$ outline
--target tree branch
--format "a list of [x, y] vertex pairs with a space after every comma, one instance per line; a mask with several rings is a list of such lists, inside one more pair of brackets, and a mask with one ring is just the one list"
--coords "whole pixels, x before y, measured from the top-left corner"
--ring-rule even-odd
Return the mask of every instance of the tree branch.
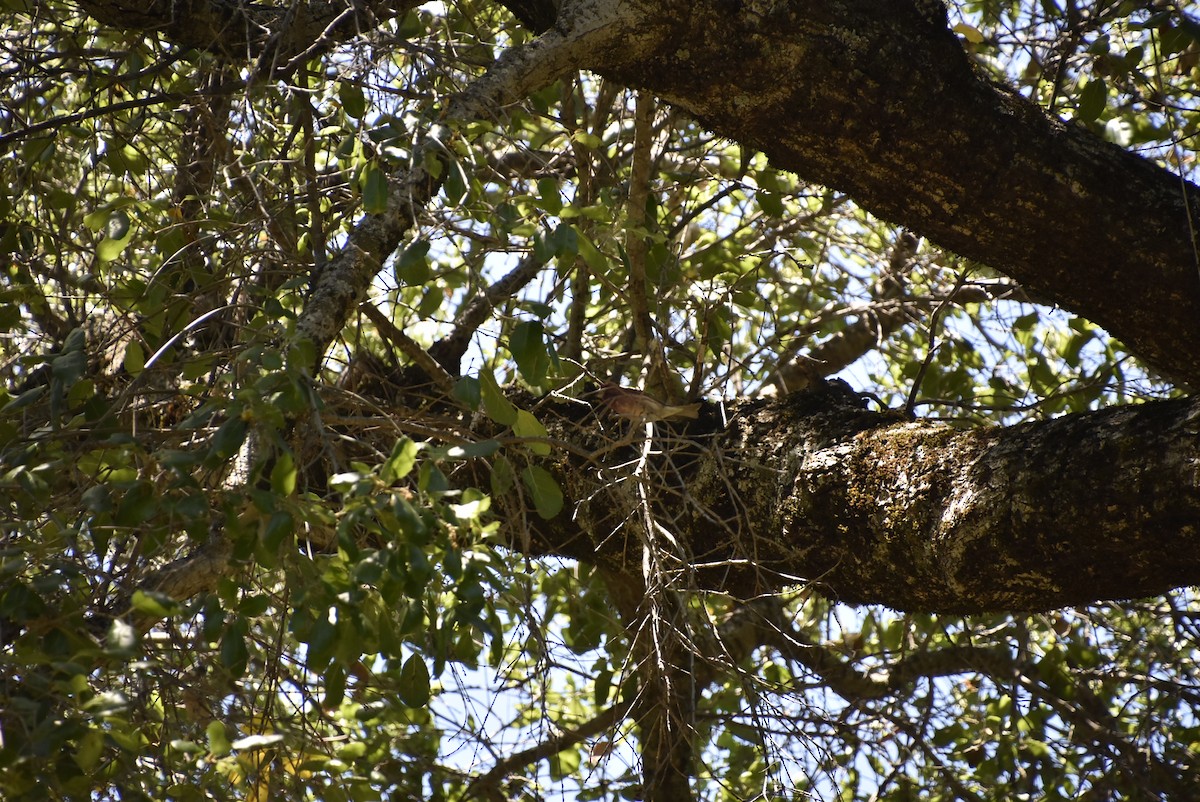
[[[1016, 675], [1022, 687], [1073, 726], [1069, 728], [1070, 739], [1093, 753], [1106, 746], [1119, 755], [1119, 765], [1139, 767], [1152, 790], [1176, 794], [1195, 784], [1195, 778], [1141, 750], [1123, 734], [1121, 725], [1101, 701], [1093, 696], [1083, 681], [1074, 683], [1071, 699], [1051, 691], [1030, 666], [1019, 663], [1005, 647], [953, 646], [910, 654], [888, 664], [884, 671], [862, 672], [831, 650], [816, 643], [783, 619], [781, 602], [775, 597], [753, 601], [738, 609], [722, 629], [722, 643], [741, 643], [738, 653], [749, 655], [748, 644], [771, 646], [784, 658], [803, 665], [843, 699], [853, 703], [882, 699], [905, 691], [919, 679], [930, 679], [964, 673], [977, 673], [1002, 680]], [[912, 733], [915, 742], [923, 739]]]
[[546, 264], [532, 253], [526, 256], [510, 271], [465, 305], [456, 318], [454, 329], [451, 333], [431, 346], [428, 352], [439, 365], [452, 375], [459, 375], [461, 370], [460, 363], [475, 333], [482, 324], [488, 320], [495, 306], [504, 300], [513, 297], [535, 277]]
[[410, 337], [397, 327], [373, 304], [368, 301], [363, 303], [361, 307], [363, 312], [379, 330], [382, 336], [393, 344], [415, 364], [448, 396], [453, 392], [454, 380], [434, 357]]
[[[845, 384], [833, 383], [779, 400], [727, 404], [721, 415], [731, 423], [723, 430], [715, 409], [707, 408], [685, 434], [670, 435], [646, 462], [642, 482], [651, 484], [656, 516], [668, 522], [690, 559], [696, 585], [748, 597], [807, 579], [846, 603], [882, 603], [897, 609], [933, 612], [1036, 611], [1106, 599], [1148, 596], [1200, 580], [1200, 503], [1194, 467], [1200, 460], [1200, 409], [1191, 401], [1169, 401], [1093, 412], [1012, 427], [961, 431], [935, 423], [901, 420], [896, 412], [872, 413]], [[610, 448], [605, 457], [614, 463], [597, 476], [595, 462], [562, 455], [554, 464], [560, 486], [569, 490], [562, 515], [534, 523], [531, 542], [534, 553], [555, 553], [622, 570], [642, 563], [636, 547], [602, 534], [617, 531], [641, 509], [621, 473], [628, 452]], [[601, 434], [577, 428], [569, 416], [585, 417], [572, 407], [550, 407], [565, 417], [545, 416], [550, 436], [595, 450], [604, 444]]]
[[739, 607], [718, 629], [719, 641], [732, 663], [742, 662], [758, 646], [771, 646], [785, 659], [798, 663], [819, 677], [831, 690], [851, 702], [881, 699], [904, 691], [919, 679], [973, 672], [1002, 676], [1012, 675], [1014, 663], [1007, 650], [1001, 647], [953, 646], [929, 651], [917, 652], [889, 663], [884, 670], [864, 672], [827, 646], [815, 642], [785, 619], [782, 602], [777, 595], [753, 600]]

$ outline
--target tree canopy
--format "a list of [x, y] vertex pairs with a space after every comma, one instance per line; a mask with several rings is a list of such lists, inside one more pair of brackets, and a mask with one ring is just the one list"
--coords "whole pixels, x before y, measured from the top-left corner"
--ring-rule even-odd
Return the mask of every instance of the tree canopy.
[[1188, 395], [1200, 382], [1200, 193], [1195, 186], [1200, 19], [1174, 2], [862, 0], [549, 0], [255, 4], [8, 0], [0, 40], [0, 329], [0, 797], [15, 800], [783, 800], [1188, 799], [1200, 783], [1195, 585], [1200, 581], [1200, 409]]

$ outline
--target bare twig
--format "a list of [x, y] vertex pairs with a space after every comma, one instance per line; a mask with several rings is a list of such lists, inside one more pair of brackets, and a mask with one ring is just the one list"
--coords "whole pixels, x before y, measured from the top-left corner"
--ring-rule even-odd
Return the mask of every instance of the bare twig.
[[941, 316], [949, 305], [954, 301], [957, 294], [962, 287], [968, 272], [964, 270], [959, 274], [953, 289], [934, 310], [931, 316], [928, 328], [928, 350], [911, 387], [905, 406], [905, 412], [911, 416], [914, 412], [919, 391], [925, 375], [940, 344], [937, 340]]

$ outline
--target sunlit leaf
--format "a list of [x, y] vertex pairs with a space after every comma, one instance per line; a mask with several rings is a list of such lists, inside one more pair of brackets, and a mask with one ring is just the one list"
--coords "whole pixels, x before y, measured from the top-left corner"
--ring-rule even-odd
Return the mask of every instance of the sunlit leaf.
[[492, 373], [485, 369], [480, 372], [479, 378], [481, 394], [484, 408], [489, 418], [502, 425], [511, 425], [517, 420], [517, 409], [506, 397], [496, 382]]
[[261, 734], [251, 735], [235, 740], [230, 744], [230, 748], [234, 750], [245, 751], [251, 751], [270, 747], [281, 743], [285, 740], [284, 735], [273, 733], [271, 734]]
[[391, 484], [407, 476], [415, 465], [420, 446], [408, 437], [401, 437], [393, 446], [390, 456], [381, 468], [380, 477], [386, 484]]
[[158, 592], [138, 589], [134, 592], [131, 601], [133, 608], [139, 612], [148, 616], [153, 620], [159, 620], [177, 612], [178, 606], [170, 597]]
[[282, 496], [290, 496], [295, 490], [298, 472], [292, 454], [288, 452], [283, 452], [278, 456], [272, 469], [270, 479], [273, 492]]
[[225, 723], [215, 720], [209, 723], [206, 728], [206, 733], [208, 748], [211, 754], [218, 757], [228, 754], [232, 748], [232, 744], [229, 739]]
[[980, 44], [985, 40], [983, 35], [976, 27], [964, 22], [959, 22], [953, 26], [952, 30], [959, 34], [968, 42], [972, 44]]

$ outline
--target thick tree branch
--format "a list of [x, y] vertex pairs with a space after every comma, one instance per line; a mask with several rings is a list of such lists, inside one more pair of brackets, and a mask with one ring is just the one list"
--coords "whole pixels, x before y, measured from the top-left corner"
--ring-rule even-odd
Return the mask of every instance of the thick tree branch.
[[[960, 612], [1042, 610], [1099, 600], [1148, 596], [1200, 580], [1200, 501], [1196, 466], [1200, 464], [1200, 411], [1193, 402], [1175, 401], [1106, 410], [1013, 427], [963, 431], [859, 408], [857, 395], [833, 382], [817, 391], [794, 394], [783, 401], [744, 403], [724, 409], [729, 426], [720, 431], [717, 410], [707, 409], [683, 437], [660, 424], [658, 448], [640, 482], [655, 482], [656, 514], [688, 551], [697, 585], [748, 596], [802, 581], [818, 583], [829, 595], [849, 603], [879, 603], [905, 610]], [[613, 466], [598, 471], [594, 462], [562, 456], [554, 466], [568, 497], [564, 512], [533, 532], [534, 549], [596, 562], [618, 571], [635, 571], [642, 558], [622, 533], [640, 505], [619, 464], [629, 456], [610, 447], [603, 458]], [[565, 420], [551, 423], [550, 435], [601, 452], [605, 441]]]
[[[814, 641], [771, 610], [764, 616], [760, 614], [755, 624], [757, 639], [761, 644], [773, 647], [782, 657], [800, 664], [815, 674], [833, 691], [848, 701], [862, 701], [882, 698], [903, 692], [919, 679], [977, 672], [1001, 677], [1010, 676], [1014, 670], [1014, 662], [1004, 647], [953, 646], [927, 651], [919, 651], [890, 663], [884, 671], [863, 672], [830, 649]], [[768, 603], [778, 608], [777, 599], [768, 599]]]
[[[874, 303], [858, 320], [795, 361], [807, 338], [804, 333], [796, 333], [792, 345], [779, 361], [781, 366], [768, 380], [781, 392], [802, 390], [822, 378], [845, 368], [910, 319], [913, 311], [903, 303], [886, 303], [903, 299], [905, 295], [905, 278], [912, 267], [919, 241], [910, 232], [901, 232], [891, 249], [887, 266], [873, 288]], [[808, 320], [804, 328], [809, 336], [817, 331], [821, 321]], [[877, 306], [890, 307], [880, 311]]]
[[750, 654], [746, 643], [773, 647], [782, 657], [800, 664], [816, 675], [831, 690], [849, 702], [858, 703], [886, 698], [907, 691], [917, 680], [968, 673], [986, 675], [999, 682], [1015, 676], [1021, 687], [1072, 725], [1069, 736], [1076, 743], [1096, 754], [1118, 758], [1118, 765], [1140, 768], [1148, 789], [1177, 794], [1196, 783], [1191, 768], [1171, 766], [1137, 747], [1102, 701], [1093, 695], [1085, 682], [1075, 682], [1069, 695], [1051, 690], [1034, 666], [1016, 661], [1004, 646], [952, 646], [916, 652], [891, 662], [885, 669], [865, 673], [826, 647], [816, 643], [783, 619], [780, 601], [775, 597], [754, 601], [742, 607], [721, 627], [722, 643], [743, 645], [737, 652], [743, 656]]
[[[960, 254], [1005, 272], [1033, 291], [1100, 324], [1125, 341], [1141, 358], [1182, 384], [1200, 384], [1200, 189], [1165, 170], [1103, 141], [1087, 129], [1052, 118], [1028, 101], [983, 79], [948, 28], [944, 7], [935, 0], [901, 0], [882, 9], [872, 0], [822, 0], [816, 3], [649, 2], [645, 0], [567, 2], [547, 34], [573, 32], [570, 65], [590, 67], [626, 85], [647, 89], [692, 114], [716, 132], [767, 152], [774, 164], [852, 195], [861, 206]], [[208, 0], [185, 4], [159, 2], [135, 9], [110, 0], [85, 0], [80, 6], [105, 23], [128, 29], [154, 29], [183, 45], [211, 50], [218, 41], [230, 56], [262, 58], [269, 45], [274, 65], [307, 50], [317, 41], [335, 42], [416, 4], [343, 6], [333, 1], [279, 9]], [[525, 22], [539, 29], [555, 18], [553, 1], [506, 3]]]
[[[679, 566], [692, 586], [750, 596], [806, 581], [846, 603], [877, 603], [904, 610], [964, 613], [1043, 610], [1104, 600], [1146, 597], [1200, 581], [1200, 409], [1194, 401], [1168, 401], [1116, 408], [1005, 428], [963, 430], [861, 409], [857, 395], [832, 383], [782, 399], [745, 402], [724, 408], [725, 429], [717, 410], [709, 405], [685, 433], [660, 423], [640, 480], [630, 481], [627, 444], [613, 443], [586, 406], [543, 403], [538, 413], [549, 429], [548, 442], [567, 444], [542, 464], [554, 472], [567, 500], [561, 514], [546, 522], [529, 515], [513, 546], [536, 554], [555, 554], [589, 562], [617, 575], [640, 577], [643, 556], [640, 537], [625, 527], [640, 524], [637, 511], [652, 503], [655, 520], [668, 529], [689, 561]], [[178, 598], [190, 595], [219, 573], [208, 556], [173, 567], [172, 579], [151, 585]], [[486, 465], [481, 462], [474, 483], [487, 486]], [[636, 484], [642, 484], [648, 498], [639, 499]], [[195, 566], [199, 580], [183, 576]]]

